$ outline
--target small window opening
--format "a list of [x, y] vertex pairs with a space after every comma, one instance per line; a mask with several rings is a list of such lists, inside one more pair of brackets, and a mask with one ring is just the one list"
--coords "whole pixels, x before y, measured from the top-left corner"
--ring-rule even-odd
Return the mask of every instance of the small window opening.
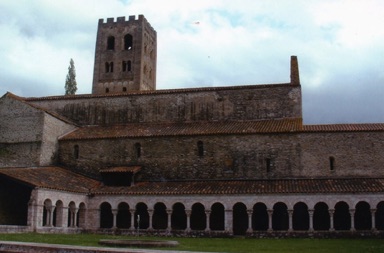
[[122, 70], [123, 72], [130, 71], [131, 71], [131, 61], [123, 61], [122, 64]]
[[124, 61], [122, 63], [122, 71], [125, 72], [127, 71], [127, 63], [128, 62]]
[[329, 159], [330, 171], [334, 171], [335, 167], [335, 158], [333, 157], [329, 157]]
[[128, 34], [126, 36], [125, 34], [124, 41], [124, 50], [131, 50], [133, 45], [133, 39], [132, 35]]
[[269, 158], [267, 158], [265, 159], [266, 163], [266, 169], [267, 173], [271, 172], [272, 167], [273, 165], [272, 164], [272, 160]]
[[111, 36], [109, 36], [107, 40], [107, 50], [114, 50], [115, 48], [115, 37]]
[[109, 93], [109, 88], [106, 88], [105, 91], [107, 93]]
[[204, 156], [204, 145], [202, 141], [199, 141], [197, 142], [198, 154], [201, 158], [202, 157]]
[[140, 143], [136, 143], [135, 146], [136, 157], [139, 158], [141, 157], [141, 144]]
[[79, 158], [79, 147], [80, 146], [76, 145], [74, 147], [74, 158], [77, 159]]
[[107, 73], [111, 72], [112, 74], [113, 70], [113, 62], [106, 62], [105, 65], [105, 72]]
[[125, 87], [123, 87], [123, 92], [126, 92], [127, 90], [127, 88]]

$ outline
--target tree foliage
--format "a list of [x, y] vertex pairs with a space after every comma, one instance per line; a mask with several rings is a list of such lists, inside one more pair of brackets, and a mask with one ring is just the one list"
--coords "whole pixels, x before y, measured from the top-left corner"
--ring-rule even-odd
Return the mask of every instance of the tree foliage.
[[70, 62], [70, 64], [68, 68], [68, 73], [66, 77], [65, 88], [65, 95], [73, 95], [75, 94], [77, 90], [76, 73], [73, 59], [71, 57]]

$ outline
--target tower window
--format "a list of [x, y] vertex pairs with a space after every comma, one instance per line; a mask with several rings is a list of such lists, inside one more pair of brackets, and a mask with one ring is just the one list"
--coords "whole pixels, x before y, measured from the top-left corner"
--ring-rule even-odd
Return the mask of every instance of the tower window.
[[114, 50], [115, 48], [115, 37], [111, 36], [109, 36], [107, 40], [107, 50]]
[[123, 72], [130, 71], [131, 71], [131, 61], [123, 61], [122, 64], [122, 70]]
[[73, 155], [74, 153], [74, 158], [77, 159], [79, 158], [79, 147], [80, 146], [76, 145], [74, 147], [74, 151]]
[[204, 155], [204, 145], [202, 141], [198, 141], [197, 143], [198, 153], [199, 157], [203, 157]]
[[133, 146], [135, 147], [136, 157], [139, 158], [141, 157], [141, 144], [139, 143], [137, 143]]
[[133, 39], [132, 35], [128, 34], [126, 34], [124, 38], [124, 50], [131, 50], [133, 45]]
[[335, 167], [335, 158], [331, 156], [330, 158], [329, 156], [329, 159], [330, 171], [334, 171]]
[[112, 73], [113, 71], [113, 62], [106, 62], [105, 65], [105, 72], [108, 73]]

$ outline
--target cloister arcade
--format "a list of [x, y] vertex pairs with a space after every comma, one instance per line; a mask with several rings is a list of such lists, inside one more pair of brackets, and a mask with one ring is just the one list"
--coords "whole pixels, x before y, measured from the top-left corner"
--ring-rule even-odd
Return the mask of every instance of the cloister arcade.
[[87, 209], [84, 202], [77, 204], [70, 202], [68, 206], [64, 207], [63, 202], [59, 200], [53, 205], [49, 199], [44, 200], [43, 227], [70, 227], [95, 230], [113, 230], [117, 229], [131, 231], [156, 231], [160, 233], [181, 232], [189, 234], [194, 232], [241, 235], [250, 234], [261, 231], [269, 232], [278, 231], [286, 231], [290, 232], [299, 231], [305, 232], [320, 231], [330, 232], [335, 231], [377, 231], [384, 230], [384, 200], [376, 201], [360, 199], [348, 200], [315, 201], [310, 203], [302, 201], [267, 201], [243, 202], [219, 201], [215, 202], [209, 201], [176, 201], [172, 203], [168, 201], [145, 201], [146, 198], [132, 202], [128, 197], [127, 201], [107, 198], [90, 204], [91, 208]]

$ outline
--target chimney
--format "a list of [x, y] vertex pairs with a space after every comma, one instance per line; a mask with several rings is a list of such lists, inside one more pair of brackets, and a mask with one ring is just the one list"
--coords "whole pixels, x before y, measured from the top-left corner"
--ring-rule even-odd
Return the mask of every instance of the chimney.
[[291, 81], [291, 85], [300, 85], [300, 81], [299, 72], [297, 56], [291, 56], [290, 77]]

